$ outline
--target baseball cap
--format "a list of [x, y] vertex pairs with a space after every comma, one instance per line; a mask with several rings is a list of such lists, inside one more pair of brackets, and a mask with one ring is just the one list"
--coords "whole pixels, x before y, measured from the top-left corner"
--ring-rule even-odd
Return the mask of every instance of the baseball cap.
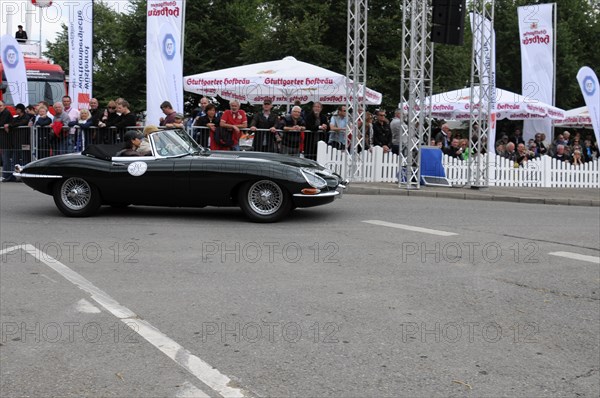
[[129, 131], [125, 134], [124, 139], [126, 142], [131, 141], [136, 138], [141, 139], [143, 138], [143, 134], [138, 131]]
[[183, 120], [184, 119], [184, 115], [181, 113], [176, 113], [175, 115], [175, 119], [179, 119]]

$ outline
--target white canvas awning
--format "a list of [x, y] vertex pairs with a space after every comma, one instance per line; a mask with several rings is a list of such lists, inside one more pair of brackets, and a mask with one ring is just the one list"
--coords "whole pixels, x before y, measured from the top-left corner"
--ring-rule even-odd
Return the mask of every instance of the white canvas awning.
[[[561, 109], [524, 96], [505, 90], [496, 88], [496, 119], [526, 120], [529, 119], [553, 119], [560, 120], [565, 118], [565, 111]], [[431, 109], [432, 116], [436, 118], [451, 120], [469, 120], [470, 116], [471, 98], [471, 92], [470, 88], [464, 88], [430, 96], [426, 98], [425, 102]], [[479, 90], [475, 87], [473, 104], [479, 103]], [[404, 104], [404, 110], [408, 106]]]
[[[248, 102], [254, 104], [261, 103], [267, 98], [272, 100], [274, 104], [290, 104], [297, 100], [303, 103], [318, 101], [324, 104], [343, 104], [347, 103], [346, 92], [346, 86], [352, 84], [351, 80], [340, 74], [314, 65], [299, 61], [292, 57], [286, 57], [281, 60], [246, 65], [203, 73], [184, 77], [184, 91], [210, 96], [218, 95], [228, 100], [236, 99], [242, 102]], [[361, 87], [360, 94], [365, 96], [367, 104], [380, 105], [383, 96], [375, 91]]]
[[584, 106], [585, 107], [576, 108], [565, 112], [565, 119], [555, 121], [554, 126], [557, 127], [574, 128], [578, 128], [593, 129], [592, 124], [591, 117], [589, 113], [588, 108]]

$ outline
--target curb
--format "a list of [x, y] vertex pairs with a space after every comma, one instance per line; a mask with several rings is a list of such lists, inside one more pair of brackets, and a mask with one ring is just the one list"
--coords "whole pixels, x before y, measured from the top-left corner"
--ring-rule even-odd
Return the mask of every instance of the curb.
[[578, 206], [600, 207], [600, 200], [565, 198], [543, 198], [527, 197], [515, 195], [501, 195], [489, 193], [488, 194], [481, 192], [477, 193], [473, 192], [453, 192], [418, 190], [397, 189], [386, 187], [374, 187], [350, 185], [344, 194], [347, 195], [375, 195], [398, 196], [412, 196], [417, 197], [440, 198], [468, 200], [475, 200], [518, 203], [532, 204]]

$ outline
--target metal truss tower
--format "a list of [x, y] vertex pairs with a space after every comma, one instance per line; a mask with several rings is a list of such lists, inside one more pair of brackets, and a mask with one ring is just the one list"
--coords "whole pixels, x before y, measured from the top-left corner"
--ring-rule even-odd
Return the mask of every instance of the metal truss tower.
[[402, 134], [400, 142], [399, 171], [400, 169], [399, 185], [408, 189], [420, 189], [420, 179], [421, 147], [422, 143], [429, 144], [430, 132], [431, 111], [425, 102], [427, 96], [432, 95], [433, 59], [433, 43], [429, 40], [430, 36], [431, 9], [429, 0], [403, 0], [402, 47], [401, 84], [400, 84], [402, 119]]
[[473, 38], [471, 76], [471, 91], [469, 141], [469, 148], [471, 156], [469, 156], [469, 184], [472, 188], [489, 187], [489, 148], [496, 144], [488, 141], [489, 133], [496, 123], [495, 114], [496, 88], [495, 81], [495, 48], [494, 23], [494, 0], [472, 0], [473, 13], [472, 24]]
[[365, 174], [361, 170], [364, 166], [360, 160], [358, 147], [364, 147], [365, 113], [366, 74], [367, 66], [367, 20], [368, 0], [348, 0], [347, 19], [347, 63], [346, 76], [354, 82], [346, 87], [348, 127], [347, 134], [352, 134], [348, 149], [350, 164], [348, 177], [352, 180], [358, 179]]

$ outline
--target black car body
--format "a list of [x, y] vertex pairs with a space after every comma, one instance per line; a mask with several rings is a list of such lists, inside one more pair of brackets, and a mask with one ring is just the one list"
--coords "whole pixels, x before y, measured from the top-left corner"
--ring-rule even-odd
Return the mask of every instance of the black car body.
[[210, 151], [201, 147], [182, 130], [164, 130], [149, 135], [153, 156], [113, 157], [122, 148], [103, 145], [91, 146], [80, 154], [61, 155], [42, 159], [18, 168], [15, 175], [35, 190], [53, 196], [57, 206], [66, 216], [87, 216], [92, 214], [102, 205], [122, 206], [139, 205], [187, 207], [222, 206], [239, 206], [253, 221], [270, 222], [279, 220], [287, 215], [294, 207], [309, 207], [330, 203], [339, 195], [346, 184], [339, 176], [312, 160], [270, 153], [229, 151]]

